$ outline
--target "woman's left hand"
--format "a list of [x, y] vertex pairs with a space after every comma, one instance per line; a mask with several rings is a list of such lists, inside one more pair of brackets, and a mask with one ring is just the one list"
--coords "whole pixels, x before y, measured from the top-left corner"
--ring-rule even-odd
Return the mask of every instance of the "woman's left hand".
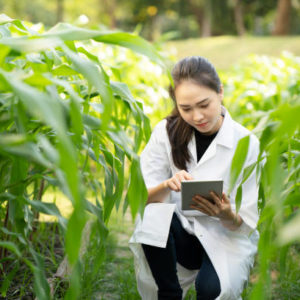
[[206, 199], [199, 195], [195, 195], [192, 199], [194, 203], [194, 204], [191, 205], [191, 208], [198, 210], [210, 216], [218, 217], [219, 218], [223, 221], [234, 221], [236, 217], [235, 213], [232, 211], [230, 201], [224, 192], [223, 194], [222, 192], [222, 198], [219, 198], [218, 195], [213, 192], [210, 192], [211, 196], [214, 202], [215, 203], [213, 203], [207, 199]]

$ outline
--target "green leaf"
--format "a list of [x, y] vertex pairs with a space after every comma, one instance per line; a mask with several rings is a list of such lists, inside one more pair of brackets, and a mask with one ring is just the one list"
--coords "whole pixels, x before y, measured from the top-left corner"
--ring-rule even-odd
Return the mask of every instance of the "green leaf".
[[44, 260], [42, 256], [36, 252], [35, 252], [33, 248], [29, 248], [31, 253], [34, 258], [36, 265], [33, 270], [34, 272], [34, 290], [37, 298], [43, 300], [50, 300], [51, 296], [50, 295], [50, 288], [48, 283], [47, 280], [44, 269]]
[[125, 160], [124, 162], [125, 157], [125, 153], [121, 148], [116, 145], [115, 146], [115, 151], [118, 158], [118, 160], [116, 160], [115, 169], [116, 167], [117, 176], [118, 182], [117, 180], [116, 191], [116, 207], [118, 210], [121, 201], [124, 188], [125, 174], [124, 175]]
[[24, 245], [26, 245], [27, 244], [25, 240], [22, 235], [23, 234], [13, 232], [8, 230], [7, 228], [3, 227], [0, 228], [0, 229], [5, 235], [14, 236], [12, 237], [17, 237], [18, 240]]
[[25, 143], [27, 144], [13, 146], [7, 147], [2, 147], [3, 150], [7, 152], [27, 159], [33, 162], [35, 162], [39, 164], [48, 168], [52, 168], [52, 166], [49, 162], [41, 153], [38, 148], [36, 144], [32, 143]]
[[12, 22], [13, 21], [15, 20], [11, 18], [5, 14], [0, 14], [0, 23], [1, 25]]
[[67, 255], [68, 255], [68, 259], [71, 265], [75, 264], [79, 256], [80, 247], [81, 243], [81, 237], [82, 231], [86, 222], [86, 219], [85, 214], [83, 214], [80, 210], [75, 208], [68, 222], [66, 235], [65, 238], [66, 242], [65, 246]]
[[24, 134], [0, 134], [0, 147], [2, 147], [13, 146], [22, 144], [27, 141], [28, 137]]
[[257, 165], [257, 162], [256, 162], [254, 163], [253, 163], [250, 165], [244, 168], [243, 173], [242, 183], [243, 183], [247, 180], [254, 170]]
[[16, 246], [13, 242], [5, 241], [7, 242], [3, 241], [0, 241], [0, 247], [6, 248], [7, 249], [13, 253], [18, 257], [21, 257], [22, 255], [20, 251], [17, 246], [17, 244]]
[[4, 45], [8, 47], [21, 53], [37, 52], [41, 51], [46, 50], [53, 47], [54, 48], [62, 45], [62, 44], [61, 40], [52, 38], [42, 38], [14, 37], [6, 37], [1, 39], [0, 40], [0, 45]]
[[131, 158], [131, 157], [136, 159], [137, 158], [137, 154], [130, 148], [134, 145], [133, 144], [132, 142], [126, 134], [125, 132], [120, 129], [117, 131], [107, 131], [107, 135], [111, 140], [114, 144], [116, 144], [122, 148], [125, 152], [127, 156]]
[[234, 156], [232, 160], [230, 174], [230, 182], [229, 189], [228, 193], [231, 193], [232, 190], [235, 185], [242, 170], [247, 157], [249, 146], [250, 136], [246, 136], [239, 140]]
[[76, 54], [72, 51], [65, 47], [64, 46], [64, 50], [73, 63], [77, 71], [83, 74], [91, 85], [95, 87], [101, 96], [101, 100], [103, 101], [104, 107], [104, 111], [102, 115], [101, 114], [101, 119], [103, 130], [105, 129], [110, 119], [114, 100], [113, 94], [110, 86], [109, 79], [103, 68], [99, 68], [96, 64], [89, 60], [83, 58]]
[[82, 287], [81, 286], [81, 276], [82, 270], [81, 265], [78, 261], [73, 267], [71, 274], [69, 277], [69, 279], [70, 285], [64, 298], [66, 300], [68, 300], [79, 299], [80, 291]]
[[64, 228], [66, 228], [66, 224], [67, 224], [66, 220], [62, 217], [60, 212], [55, 203], [50, 203], [39, 201], [35, 201], [27, 199], [27, 201], [26, 202], [37, 211], [48, 215], [56, 216], [59, 220], [63, 227]]
[[67, 41], [80, 40], [84, 40], [93, 39], [96, 41], [116, 45], [128, 48], [138, 53], [145, 55], [155, 62], [163, 66], [164, 66], [163, 60], [152, 45], [148, 42], [140, 37], [136, 35], [124, 32], [107, 32], [92, 30], [76, 27], [70, 24], [63, 23], [59, 23], [48, 31], [48, 32], [42, 35], [44, 37], [58, 37], [63, 40]]
[[8, 191], [16, 196], [15, 199], [9, 199], [8, 214], [9, 220], [13, 226], [13, 230], [23, 234], [30, 225], [28, 221], [25, 217], [24, 206], [24, 200], [23, 195], [25, 191], [26, 187], [25, 180], [28, 173], [29, 165], [27, 161], [23, 159], [18, 157], [14, 157], [10, 177], [10, 187]]
[[41, 74], [36, 73], [27, 78], [23, 81], [26, 83], [33, 86], [41, 87], [45, 87], [53, 83]]
[[6, 275], [3, 280], [2, 284], [0, 288], [0, 290], [2, 297], [6, 297], [7, 296], [7, 292], [9, 288], [9, 287], [13, 281], [13, 279], [15, 275], [18, 271], [20, 267], [19, 263], [17, 263], [17, 264], [8, 274], [4, 274]]
[[54, 68], [53, 68], [51, 73], [56, 76], [69, 76], [78, 75], [78, 72], [76, 71], [72, 68], [66, 64], [62, 64], [58, 66]]
[[7, 80], [16, 95], [19, 96], [24, 105], [27, 109], [32, 114], [43, 121], [50, 126], [58, 131], [58, 134], [65, 135], [66, 130], [66, 126], [62, 111], [61, 105], [55, 98], [51, 98], [48, 94], [41, 92], [26, 84], [17, 79], [17, 74], [10, 74], [6, 72], [0, 70], [0, 74]]
[[2, 45], [0, 48], [0, 66], [2, 65], [6, 57], [9, 53], [10, 52], [10, 48], [6, 46]]
[[290, 220], [290, 221], [285, 224], [284, 224], [282, 228], [280, 228], [278, 236], [277, 241], [281, 246], [286, 245], [293, 242], [298, 241], [300, 241], [300, 234], [299, 230], [300, 226], [300, 213], [299, 213], [294, 217]]
[[240, 185], [237, 190], [236, 196], [235, 198], [236, 212], [237, 214], [239, 210], [241, 205], [242, 195], [243, 191], [242, 193], [242, 185]]
[[52, 162], [53, 164], [57, 165], [59, 161], [59, 154], [57, 150], [44, 135], [38, 135], [37, 138], [39, 146], [39, 147], [48, 161]]
[[147, 190], [142, 176], [140, 167], [139, 160], [133, 160], [130, 169], [130, 181], [127, 194], [127, 198], [131, 209], [131, 213], [133, 218], [134, 219], [139, 210], [143, 215], [143, 213], [144, 207], [146, 203], [147, 195]]
[[81, 112], [80, 104], [75, 97], [71, 97], [70, 107], [71, 127], [72, 130], [75, 134], [74, 138], [76, 142], [76, 143], [79, 147], [81, 144], [81, 135], [82, 135], [84, 130], [83, 125], [82, 115]]
[[276, 127], [278, 124], [274, 122], [271, 123], [267, 125], [263, 131], [263, 132], [260, 138], [260, 151], [261, 153], [265, 150], [269, 143], [273, 142], [274, 138], [274, 135]]

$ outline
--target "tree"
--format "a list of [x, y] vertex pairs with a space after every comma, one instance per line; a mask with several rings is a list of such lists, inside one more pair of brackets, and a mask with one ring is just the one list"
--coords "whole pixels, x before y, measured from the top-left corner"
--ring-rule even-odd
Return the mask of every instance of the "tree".
[[246, 31], [245, 28], [244, 23], [243, 10], [242, 1], [240, 0], [234, 0], [234, 15], [236, 27], [237, 32], [240, 36], [244, 35]]
[[202, 37], [206, 37], [211, 36], [212, 26], [212, 10], [211, 1], [209, 0], [199, 1], [191, 0], [187, 0], [189, 7], [190, 5], [190, 10], [191, 12], [195, 17], [200, 29]]
[[64, 0], [57, 0], [57, 10], [56, 14], [57, 18], [56, 17], [57, 22], [63, 22], [64, 16]]
[[99, 18], [100, 20], [102, 16], [103, 18], [103, 12], [108, 16], [109, 16], [109, 24], [108, 24], [111, 29], [115, 29], [117, 26], [116, 10], [117, 8], [116, 1], [114, 0], [99, 0], [100, 7], [101, 9], [103, 4], [104, 11], [102, 11], [100, 8], [99, 13]]
[[291, 8], [292, 8], [291, 4], [291, 0], [278, 0], [277, 5], [277, 11], [276, 16], [275, 27], [272, 33], [274, 35], [287, 35], [289, 32]]

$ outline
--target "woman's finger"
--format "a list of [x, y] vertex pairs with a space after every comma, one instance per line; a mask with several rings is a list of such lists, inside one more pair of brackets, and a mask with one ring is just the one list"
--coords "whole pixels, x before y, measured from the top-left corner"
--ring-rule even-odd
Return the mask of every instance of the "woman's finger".
[[174, 181], [175, 180], [170, 180], [168, 185], [170, 189], [174, 191], [178, 191], [178, 187]]
[[185, 180], [186, 180], [184, 174], [177, 174], [177, 176], [176, 176], [180, 182], [180, 183]]
[[193, 201], [198, 205], [207, 210], [208, 210], [210, 215], [214, 215], [218, 214], [219, 209], [213, 204], [208, 200], [198, 195], [196, 195], [193, 197]]
[[187, 180], [193, 180], [193, 178], [189, 173], [185, 171], [183, 174], [184, 179]]
[[222, 203], [221, 200], [218, 195], [214, 192], [210, 192], [210, 194], [213, 199], [213, 200], [218, 207], [221, 207]]
[[210, 208], [210, 209], [214, 210], [215, 206], [211, 201], [199, 195], [196, 195], [194, 196], [197, 201], [204, 204], [205, 206]]
[[181, 183], [180, 179], [176, 178], [174, 178], [174, 182], [176, 186], [178, 191], [182, 190], [181, 189]]
[[190, 207], [203, 213], [209, 216], [212, 216], [213, 214], [212, 212], [205, 207], [198, 204], [192, 204]]
[[230, 203], [229, 195], [228, 197], [223, 191], [222, 196], [222, 200], [226, 203]]

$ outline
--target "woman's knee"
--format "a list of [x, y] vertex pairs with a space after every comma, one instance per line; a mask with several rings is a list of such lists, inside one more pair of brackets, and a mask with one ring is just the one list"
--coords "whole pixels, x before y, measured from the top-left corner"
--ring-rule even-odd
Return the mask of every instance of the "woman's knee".
[[198, 278], [197, 278], [195, 283], [195, 287], [197, 294], [197, 299], [206, 300], [211, 300], [216, 299], [219, 295], [221, 291], [219, 279], [217, 278], [214, 280], [205, 280], [201, 280]]

